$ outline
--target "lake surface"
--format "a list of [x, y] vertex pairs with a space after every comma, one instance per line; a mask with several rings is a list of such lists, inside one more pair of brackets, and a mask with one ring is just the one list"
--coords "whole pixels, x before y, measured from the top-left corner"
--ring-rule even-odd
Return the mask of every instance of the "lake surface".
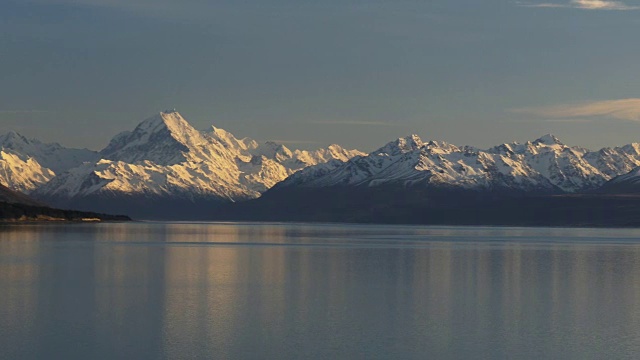
[[276, 224], [165, 223], [0, 225], [0, 359], [483, 359], [634, 359], [640, 354], [640, 230], [618, 229], [557, 229]]

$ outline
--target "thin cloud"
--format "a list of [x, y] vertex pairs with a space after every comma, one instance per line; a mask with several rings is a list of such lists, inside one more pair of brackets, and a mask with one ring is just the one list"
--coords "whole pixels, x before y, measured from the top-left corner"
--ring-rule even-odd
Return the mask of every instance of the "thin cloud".
[[636, 10], [640, 9], [640, 6], [631, 6], [619, 1], [593, 0], [574, 0], [570, 3], [575, 7], [588, 10]]
[[594, 121], [593, 119], [575, 118], [571, 118], [569, 119], [547, 119], [543, 120], [544, 122], [553, 123], [593, 123]]
[[196, 0], [184, 0], [180, 1], [170, 0], [25, 0], [33, 4], [46, 5], [57, 5], [72, 6], [84, 8], [90, 8], [107, 9], [135, 14], [139, 16], [176, 21], [188, 19], [201, 19], [212, 13], [215, 4]]
[[345, 125], [366, 126], [389, 126], [391, 127], [397, 125], [392, 123], [375, 121], [355, 121], [348, 120], [344, 121], [311, 121], [310, 124], [327, 125]]
[[533, 107], [527, 108], [511, 109], [510, 112], [554, 119], [563, 118], [606, 117], [621, 120], [636, 121], [640, 121], [640, 98], [598, 101], [576, 104], [568, 104], [546, 107]]
[[518, 2], [518, 5], [523, 7], [540, 8], [569, 8], [570, 6], [566, 4], [548, 3], [526, 3]]
[[178, 5], [181, 3], [169, 0], [27, 0], [32, 3], [49, 4], [59, 4], [81, 6], [107, 8], [118, 8], [128, 10], [136, 10], [146, 8], [150, 9], [154, 7], [167, 8], [172, 5]]
[[[596, 120], [587, 118], [567, 118], [547, 119], [533, 118], [535, 119], [528, 118], [523, 119], [508, 119], [498, 120], [498, 122], [507, 124], [522, 123], [541, 123], [539, 122], [558, 124], [571, 124], [588, 123], [592, 123]], [[517, 112], [514, 110], [509, 110], [509, 112]]]
[[620, 11], [633, 10], [640, 10], [640, 6], [630, 5], [620, 1], [598, 0], [572, 0], [567, 3], [541, 3], [519, 2], [519, 5], [524, 7], [543, 8], [567, 8], [587, 10], [616, 10]]
[[269, 140], [272, 142], [280, 144], [285, 144], [283, 145], [290, 144], [317, 144], [321, 143], [317, 141], [301, 140]]
[[44, 113], [49, 113], [49, 111], [41, 110], [0, 110], [0, 114], [25, 114]]

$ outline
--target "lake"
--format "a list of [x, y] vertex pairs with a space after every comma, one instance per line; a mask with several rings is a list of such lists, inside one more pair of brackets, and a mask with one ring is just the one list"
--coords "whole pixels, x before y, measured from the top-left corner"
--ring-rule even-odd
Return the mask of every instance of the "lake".
[[100, 224], [38, 224], [0, 225], [0, 359], [499, 359], [634, 359], [640, 354], [640, 229], [581, 229], [384, 226], [318, 224], [182, 223], [108, 223]]

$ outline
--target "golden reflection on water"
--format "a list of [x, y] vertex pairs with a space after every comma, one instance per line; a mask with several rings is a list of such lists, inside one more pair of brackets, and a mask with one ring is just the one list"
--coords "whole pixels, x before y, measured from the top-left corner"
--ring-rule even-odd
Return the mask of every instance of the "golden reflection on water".
[[27, 339], [33, 335], [33, 329], [36, 318], [36, 309], [38, 305], [38, 297], [39, 293], [37, 285], [40, 269], [38, 260], [40, 243], [37, 236], [33, 237], [24, 232], [15, 231], [13, 232], [0, 232], [0, 335], [9, 341], [23, 343], [23, 345], [28, 346], [23, 339]]
[[[163, 333], [165, 343], [179, 343], [181, 347], [169, 347], [167, 354], [169, 358], [180, 358], [183, 347], [197, 346], [209, 348], [225, 348], [219, 344], [228, 343], [234, 317], [237, 286], [232, 285], [241, 281], [238, 269], [245, 265], [238, 261], [237, 249], [220, 248], [181, 247], [169, 249], [165, 257], [165, 302]], [[209, 340], [205, 343], [198, 343], [203, 337]]]
[[[229, 359], [241, 357], [277, 358], [278, 354], [291, 354], [291, 358], [308, 356], [307, 349], [314, 349], [318, 359], [336, 350], [351, 357], [361, 357], [355, 346], [368, 346], [369, 351], [426, 351], [434, 357], [460, 355], [499, 356], [524, 350], [541, 358], [552, 356], [549, 349], [592, 357], [605, 351], [638, 351], [640, 346], [640, 246], [636, 243], [605, 245], [518, 241], [518, 237], [531, 237], [531, 229], [455, 229], [390, 228], [383, 231], [298, 225], [175, 224], [105, 224], [71, 227], [0, 227], [0, 347], [7, 347], [8, 354], [21, 355], [51, 350], [45, 327], [64, 317], [70, 322], [57, 324], [59, 334], [78, 334], [73, 317], [80, 313], [88, 341], [98, 350], [117, 358], [143, 354], [151, 347], [159, 357], [178, 358], [202, 356]], [[64, 305], [66, 291], [83, 298], [80, 310]], [[416, 247], [394, 246], [393, 241], [414, 240]], [[25, 349], [37, 335], [40, 345]], [[466, 240], [462, 243], [445, 240], [449, 237]], [[617, 336], [617, 343], [609, 343], [608, 336]], [[493, 241], [474, 243], [474, 237]], [[75, 271], [79, 263], [86, 273]], [[467, 354], [460, 344], [472, 348]], [[616, 240], [625, 237], [616, 231]], [[598, 229], [597, 237], [607, 233]]]

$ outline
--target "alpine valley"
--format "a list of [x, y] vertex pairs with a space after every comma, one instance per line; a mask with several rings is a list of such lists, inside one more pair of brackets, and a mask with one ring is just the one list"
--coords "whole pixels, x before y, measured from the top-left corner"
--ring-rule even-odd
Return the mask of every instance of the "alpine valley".
[[195, 130], [176, 110], [160, 113], [140, 123], [135, 129], [116, 135], [104, 150], [69, 149], [57, 144], [47, 144], [12, 133], [0, 137], [0, 183], [49, 205], [95, 212], [126, 214], [138, 219], [283, 220], [319, 221], [551, 225], [634, 225], [640, 187], [640, 143], [594, 151], [566, 145], [550, 134], [526, 143], [507, 143], [487, 149], [423, 140], [413, 135], [393, 141], [368, 154], [334, 145], [314, 151], [294, 150], [273, 142], [260, 143], [247, 138], [239, 139], [227, 131], [214, 127], [204, 131]]

